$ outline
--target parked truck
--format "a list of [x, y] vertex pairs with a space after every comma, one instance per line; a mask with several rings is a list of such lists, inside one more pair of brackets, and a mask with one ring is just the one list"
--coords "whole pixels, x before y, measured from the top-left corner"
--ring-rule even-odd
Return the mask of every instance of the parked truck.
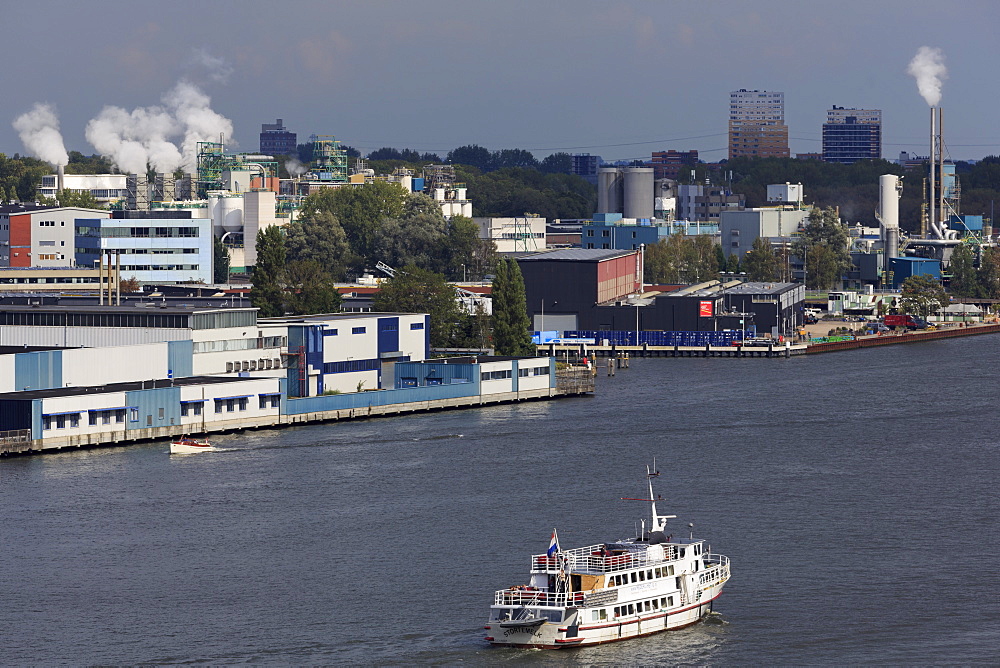
[[898, 327], [904, 327], [910, 330], [925, 329], [928, 324], [924, 319], [918, 316], [910, 315], [887, 315], [884, 316], [883, 321], [886, 326], [894, 330]]

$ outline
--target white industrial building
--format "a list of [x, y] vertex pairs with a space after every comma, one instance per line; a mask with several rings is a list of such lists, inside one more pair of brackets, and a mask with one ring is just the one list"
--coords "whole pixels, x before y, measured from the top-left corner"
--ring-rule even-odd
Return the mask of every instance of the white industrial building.
[[740, 211], [727, 211], [722, 213], [719, 223], [721, 245], [726, 256], [737, 255], [741, 260], [746, 253], [751, 250], [754, 242], [759, 236], [774, 242], [782, 243], [790, 241], [792, 236], [797, 234], [809, 217], [810, 211], [806, 209], [768, 208], [759, 208]]
[[18, 212], [15, 207], [5, 207], [5, 211], [0, 214], [0, 267], [67, 267], [76, 264], [75, 252], [76, 248], [75, 239], [76, 230], [75, 221], [80, 218], [106, 219], [111, 215], [109, 211], [76, 207], [40, 208]]
[[[63, 174], [63, 187], [65, 191], [90, 193], [100, 203], [111, 203], [127, 197], [127, 176], [123, 174]], [[42, 177], [41, 185], [38, 190], [39, 195], [57, 200], [59, 187], [58, 182], [60, 175], [51, 174]]]
[[494, 241], [497, 252], [506, 253], [525, 251], [545, 250], [547, 246], [546, 239], [546, 219], [538, 216], [527, 216], [512, 218], [497, 218], [481, 217], [473, 218], [479, 229], [479, 239]]

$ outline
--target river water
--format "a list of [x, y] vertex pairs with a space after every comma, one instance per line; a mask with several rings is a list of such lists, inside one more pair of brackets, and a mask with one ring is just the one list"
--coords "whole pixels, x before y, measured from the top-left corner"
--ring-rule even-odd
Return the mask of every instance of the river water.
[[[994, 664], [1000, 654], [1000, 538], [996, 482], [1000, 464], [994, 365], [1000, 354], [1000, 336], [985, 336], [788, 359], [638, 359], [614, 378], [599, 377], [597, 397], [226, 435], [214, 439], [224, 451], [171, 457], [163, 443], [0, 460], [0, 664], [264, 663], [297, 664], [825, 664]], [[731, 559], [733, 575], [708, 622], [680, 631], [592, 648], [553, 652], [492, 649], [481, 638], [494, 590], [527, 581], [530, 554], [544, 552], [554, 526], [566, 548], [626, 537], [649, 509], [617, 499], [644, 494], [643, 466], [654, 457], [662, 474], [656, 490], [668, 500], [659, 510], [676, 514], [675, 535], [693, 529]]]

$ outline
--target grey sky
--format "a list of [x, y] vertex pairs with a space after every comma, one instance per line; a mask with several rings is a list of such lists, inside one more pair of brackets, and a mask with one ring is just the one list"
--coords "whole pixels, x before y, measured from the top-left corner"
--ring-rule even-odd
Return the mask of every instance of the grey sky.
[[530, 149], [539, 159], [555, 150], [601, 154], [605, 159], [648, 158], [652, 150], [697, 148], [708, 162], [725, 157], [729, 91], [741, 88], [784, 91], [793, 153], [820, 151], [820, 127], [830, 105], [883, 109], [884, 155], [893, 159], [901, 149], [927, 154], [928, 111], [906, 66], [922, 44], [943, 49], [949, 72], [943, 95], [946, 140], [956, 160], [1000, 153], [997, 77], [1000, 66], [1000, 3], [994, 0], [797, 2], [709, 0], [676, 2], [550, 1], [295, 2], [219, 1], [122, 2], [111, 0], [22, 2], [5, 0], [0, 34], [6, 55], [0, 119], [0, 153], [26, 152], [10, 122], [38, 101], [56, 105], [67, 149], [96, 152], [84, 137], [84, 126], [107, 104], [131, 108], [154, 105], [183, 76], [197, 83], [212, 99], [212, 109], [232, 120], [240, 150], [255, 151], [260, 125], [281, 117], [302, 142], [312, 133], [329, 134], [365, 152], [385, 146], [443, 153], [463, 144]]

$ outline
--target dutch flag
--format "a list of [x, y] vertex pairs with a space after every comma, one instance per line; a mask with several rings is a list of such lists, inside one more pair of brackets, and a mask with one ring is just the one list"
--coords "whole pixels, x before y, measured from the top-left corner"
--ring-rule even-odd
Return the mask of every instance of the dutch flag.
[[557, 533], [555, 528], [554, 528], [550, 538], [550, 542], [549, 546], [547, 550], [547, 556], [551, 558], [560, 550], [559, 546]]

